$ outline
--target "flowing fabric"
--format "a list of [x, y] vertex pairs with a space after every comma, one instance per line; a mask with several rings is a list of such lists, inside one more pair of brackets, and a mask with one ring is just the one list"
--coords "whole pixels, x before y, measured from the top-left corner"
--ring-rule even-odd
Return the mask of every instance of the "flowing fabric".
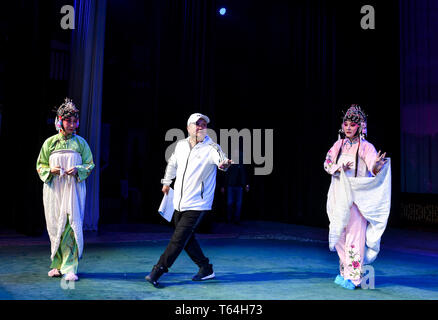
[[386, 227], [390, 211], [391, 189], [391, 168], [390, 159], [388, 157], [387, 161], [380, 172], [374, 177], [348, 177], [342, 169], [339, 176], [332, 176], [332, 179], [328, 194], [327, 207], [327, 211], [330, 222], [329, 231], [329, 247], [331, 251], [335, 251], [335, 245], [339, 240], [344, 229], [347, 225], [350, 218], [350, 209], [354, 202], [362, 215], [368, 222], [366, 233], [366, 247], [364, 261], [365, 264], [372, 263], [376, 258], [380, 250], [380, 243], [381, 237]]
[[68, 219], [70, 225], [73, 230], [78, 249], [79, 258], [81, 258], [83, 249], [83, 238], [82, 227], [84, 215], [86, 192], [86, 188], [85, 181], [78, 182], [76, 177], [67, 175], [63, 172], [73, 167], [82, 164], [82, 160], [81, 156], [78, 152], [71, 150], [59, 150], [51, 153], [49, 160], [50, 167], [54, 167], [58, 166], [62, 169], [59, 176], [54, 176], [51, 183], [44, 183], [43, 192], [43, 199], [47, 228], [51, 244], [51, 259], [53, 260], [56, 253], [59, 247], [62, 235]]
[[55, 255], [50, 267], [51, 269], [55, 268], [60, 270], [61, 274], [66, 274], [70, 272], [76, 274], [78, 269], [78, 249], [76, 244], [74, 232], [69, 223], [68, 219], [62, 235], [59, 247]]

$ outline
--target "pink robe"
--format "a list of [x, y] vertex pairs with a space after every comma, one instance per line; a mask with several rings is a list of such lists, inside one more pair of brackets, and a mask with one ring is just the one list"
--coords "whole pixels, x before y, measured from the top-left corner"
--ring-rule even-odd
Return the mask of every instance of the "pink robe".
[[[362, 266], [364, 259], [367, 221], [363, 216], [354, 202], [350, 209], [350, 217], [347, 224], [335, 246], [337, 252], [340, 260], [340, 274], [346, 279], [350, 279], [357, 287], [361, 282], [361, 276]], [[334, 177], [338, 177], [340, 173], [338, 169], [342, 169], [342, 164], [349, 162], [353, 163], [352, 168], [344, 173], [349, 177], [355, 177], [356, 154], [359, 147], [357, 177], [370, 177], [375, 176], [371, 171], [377, 156], [376, 150], [372, 144], [363, 139], [355, 138], [352, 143], [347, 139], [341, 139], [336, 142], [328, 152], [324, 164], [324, 169]], [[342, 152], [336, 164], [336, 159], [342, 144]], [[332, 193], [333, 200], [336, 202], [336, 194]]]

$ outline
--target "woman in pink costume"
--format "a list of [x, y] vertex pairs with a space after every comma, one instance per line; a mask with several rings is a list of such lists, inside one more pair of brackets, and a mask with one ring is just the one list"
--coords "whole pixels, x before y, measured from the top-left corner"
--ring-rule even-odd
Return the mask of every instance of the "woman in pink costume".
[[[385, 159], [386, 153], [381, 154], [365, 139], [367, 131], [367, 122], [365, 114], [358, 105], [351, 105], [345, 114], [340, 132], [342, 137], [338, 139], [328, 152], [324, 164], [324, 168], [332, 177], [330, 188], [328, 193], [327, 210], [330, 222], [329, 244], [332, 251], [336, 250], [340, 260], [340, 274], [335, 278], [335, 283], [347, 289], [354, 289], [360, 285], [362, 280], [362, 267], [364, 263], [370, 263], [375, 259], [380, 247], [380, 239], [386, 226], [390, 205], [390, 164], [385, 165], [389, 159]], [[373, 194], [379, 195], [374, 198]], [[372, 200], [368, 201], [371, 195]]]

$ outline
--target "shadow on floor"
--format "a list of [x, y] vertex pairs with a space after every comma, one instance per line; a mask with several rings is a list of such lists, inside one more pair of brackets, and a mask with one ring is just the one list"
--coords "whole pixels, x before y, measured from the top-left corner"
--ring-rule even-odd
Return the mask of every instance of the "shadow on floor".
[[389, 287], [393, 287], [396, 285], [415, 288], [419, 289], [423, 289], [433, 291], [438, 291], [438, 276], [432, 276], [434, 275], [426, 276], [415, 276], [409, 275], [411, 276], [380, 276], [376, 277], [376, 283], [380, 288]]
[[145, 280], [145, 276], [149, 273], [145, 272], [139, 273], [87, 273], [79, 272], [78, 275], [80, 279], [94, 279], [115, 280], [123, 280], [132, 281]]
[[[287, 272], [266, 272], [244, 273], [224, 273], [216, 274], [216, 278], [208, 281], [195, 282], [190, 279], [196, 274], [194, 273], [169, 273], [164, 275], [159, 279], [162, 286], [166, 286], [184, 285], [190, 283], [220, 283], [259, 282], [266, 281], [268, 282], [275, 281], [301, 279], [319, 278], [330, 279], [334, 276], [332, 273], [299, 272], [289, 271]], [[146, 273], [80, 273], [78, 274], [81, 279], [103, 279], [112, 280], [141, 281], [145, 281], [145, 276], [149, 273], [145, 272]], [[178, 279], [188, 279], [186, 280], [180, 280]]]

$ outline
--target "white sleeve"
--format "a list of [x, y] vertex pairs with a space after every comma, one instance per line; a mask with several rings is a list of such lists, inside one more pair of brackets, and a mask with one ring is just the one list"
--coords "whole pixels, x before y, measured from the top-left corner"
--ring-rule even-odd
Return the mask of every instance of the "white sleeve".
[[228, 160], [227, 156], [226, 156], [219, 145], [215, 143], [212, 143], [211, 145], [213, 149], [211, 152], [211, 154], [210, 158], [213, 164], [215, 164], [218, 168], [219, 169], [223, 171], [227, 171], [228, 167], [227, 169], [223, 169], [219, 168], [219, 166], [220, 163], [225, 160]]
[[172, 179], [176, 178], [177, 164], [175, 153], [175, 151], [174, 151], [168, 161], [168, 163], [165, 170], [165, 174], [163, 179], [161, 179], [161, 183], [168, 186], [172, 183]]
[[337, 171], [343, 166], [340, 164], [336, 164], [335, 162], [339, 152], [340, 152], [340, 146], [342, 145], [341, 140], [338, 140], [331, 148], [328, 152], [326, 156], [326, 158], [324, 162], [324, 167], [325, 171], [331, 175], [335, 176], [339, 176], [341, 172]]

